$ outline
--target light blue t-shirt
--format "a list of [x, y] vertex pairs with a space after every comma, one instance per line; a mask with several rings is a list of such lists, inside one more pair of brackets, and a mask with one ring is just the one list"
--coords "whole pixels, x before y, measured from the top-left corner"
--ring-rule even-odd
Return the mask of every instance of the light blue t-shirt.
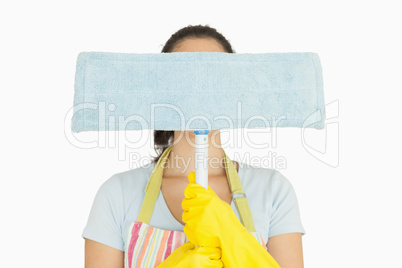
[[[90, 239], [120, 250], [124, 251], [127, 240], [128, 230], [130, 223], [136, 221], [145, 195], [144, 190], [154, 168], [153, 161], [151, 163], [131, 170], [116, 174], [103, 183], [96, 194], [82, 237]], [[305, 232], [301, 222], [297, 198], [293, 188], [289, 181], [279, 171], [267, 168], [256, 167], [239, 162], [239, 177], [246, 195], [256, 229], [262, 236], [266, 245], [269, 237], [281, 234], [298, 232], [304, 235]], [[156, 202], [149, 225], [166, 230], [183, 231], [184, 226], [175, 219], [168, 208], [160, 191]], [[236, 216], [241, 220], [236, 206], [232, 199], [231, 206]]]

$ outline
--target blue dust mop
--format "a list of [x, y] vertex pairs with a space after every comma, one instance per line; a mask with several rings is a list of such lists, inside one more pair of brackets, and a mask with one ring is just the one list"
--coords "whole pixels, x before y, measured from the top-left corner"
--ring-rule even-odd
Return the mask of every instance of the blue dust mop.
[[141, 130], [145, 129], [168, 130], [196, 130], [196, 159], [201, 159], [204, 164], [196, 162], [196, 182], [208, 188], [208, 171], [205, 165], [208, 154], [208, 132], [213, 129], [277, 127], [307, 127], [319, 129], [324, 128], [325, 115], [322, 72], [319, 57], [314, 53], [274, 53], [244, 54], [213, 52], [187, 52], [143, 54], [91, 52], [83, 52], [78, 55], [76, 70], [74, 104], [72, 123], [73, 132], [106, 130]]
[[307, 127], [319, 129], [324, 128], [325, 117], [322, 72], [319, 57], [314, 53], [278, 53], [244, 54], [213, 52], [187, 52], [143, 54], [91, 52], [82, 52], [78, 55], [75, 82], [74, 111], [72, 122], [73, 132], [107, 130], [141, 130], [145, 129], [168, 130], [186, 130], [273, 127]]

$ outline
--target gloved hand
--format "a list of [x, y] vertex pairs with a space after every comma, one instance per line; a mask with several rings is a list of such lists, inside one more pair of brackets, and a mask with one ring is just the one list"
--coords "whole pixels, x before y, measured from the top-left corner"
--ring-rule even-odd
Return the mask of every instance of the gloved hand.
[[270, 254], [259, 243], [247, 230], [241, 223], [233, 211], [229, 204], [220, 199], [212, 189], [208, 186], [208, 190], [194, 182], [195, 173], [191, 172], [188, 177], [190, 182], [184, 191], [185, 197], [182, 202], [182, 207], [184, 211], [182, 215], [182, 219], [186, 224], [184, 227], [184, 231], [190, 241], [199, 246], [220, 247], [222, 251], [222, 261], [225, 267], [266, 267], [264, 268], [280, 267]]
[[157, 268], [172, 268], [170, 267], [185, 268], [191, 267], [200, 268], [206, 267], [211, 268], [222, 268], [223, 264], [221, 260], [221, 248], [201, 247], [196, 247], [192, 242], [187, 242], [178, 248], [167, 257]]

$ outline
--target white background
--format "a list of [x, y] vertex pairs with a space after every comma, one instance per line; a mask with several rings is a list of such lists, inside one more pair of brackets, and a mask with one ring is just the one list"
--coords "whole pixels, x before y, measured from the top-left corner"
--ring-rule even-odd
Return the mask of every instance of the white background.
[[[124, 52], [131, 53], [159, 53], [167, 39], [177, 30], [188, 25], [207, 24], [224, 34], [238, 53], [315, 52], [319, 54], [323, 70], [326, 105], [335, 102], [331, 107], [332, 123], [326, 130], [306, 130], [304, 140], [299, 129], [277, 129], [276, 146], [255, 150], [245, 145], [229, 144], [225, 149], [230, 158], [241, 161], [244, 154], [263, 157], [272, 152], [286, 159], [286, 169], [279, 170], [291, 181], [297, 193], [303, 225], [307, 233], [303, 238], [305, 267], [400, 267], [401, 237], [401, 143], [400, 139], [402, 42], [400, 37], [402, 21], [398, 1], [274, 1], [174, 1], [22, 1], [4, 2], [0, 5], [1, 127], [1, 180], [0, 191], [1, 219], [0, 238], [1, 248], [0, 267], [84, 267], [84, 240], [81, 236], [96, 192], [101, 184], [113, 174], [130, 169], [130, 161], [119, 159], [117, 148], [82, 149], [72, 145], [65, 135], [65, 117], [73, 102], [75, 66], [77, 54], [82, 51]], [[134, 150], [145, 158], [155, 155], [150, 131], [143, 131], [146, 142], [142, 148]], [[253, 140], [259, 143], [270, 141], [270, 132], [255, 134]], [[90, 140], [94, 138], [92, 134], [80, 134], [77, 138]], [[132, 138], [139, 137], [139, 133], [131, 133]]]

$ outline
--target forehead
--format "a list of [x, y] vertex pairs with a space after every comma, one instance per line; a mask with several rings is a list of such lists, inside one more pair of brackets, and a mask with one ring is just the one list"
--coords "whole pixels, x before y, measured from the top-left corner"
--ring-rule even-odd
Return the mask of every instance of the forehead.
[[225, 52], [225, 51], [221, 45], [215, 39], [209, 38], [188, 38], [182, 41], [181, 41], [177, 44], [175, 46], [172, 52]]

